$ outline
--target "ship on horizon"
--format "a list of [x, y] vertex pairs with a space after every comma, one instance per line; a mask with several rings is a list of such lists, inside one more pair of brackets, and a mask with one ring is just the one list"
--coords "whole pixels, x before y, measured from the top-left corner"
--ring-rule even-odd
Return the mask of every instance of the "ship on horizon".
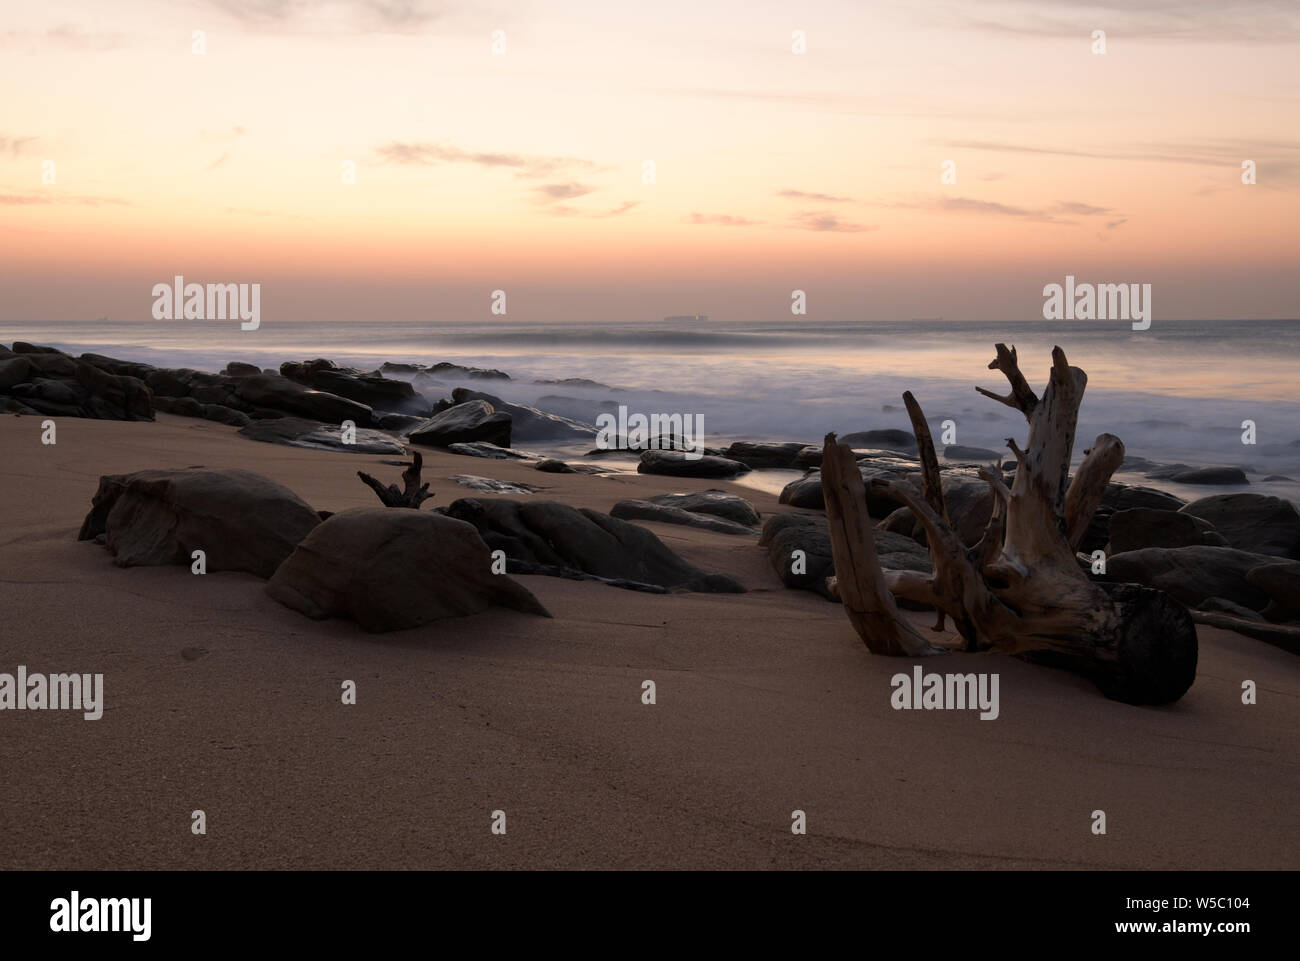
[[671, 316], [665, 316], [662, 320], [666, 323], [703, 323], [708, 321], [708, 315], [673, 315]]

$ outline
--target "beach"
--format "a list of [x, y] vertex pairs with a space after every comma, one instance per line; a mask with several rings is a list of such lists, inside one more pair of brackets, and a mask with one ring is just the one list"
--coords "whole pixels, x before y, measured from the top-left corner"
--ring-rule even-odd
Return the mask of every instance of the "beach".
[[[101, 475], [159, 468], [245, 468], [285, 485], [319, 511], [377, 506], [355, 471], [395, 479], [384, 458], [249, 442], [232, 426], [158, 412], [155, 423], [58, 418], [58, 444], [41, 445], [41, 417], [0, 415], [0, 600], [6, 615], [0, 670], [103, 672], [105, 706], [97, 722], [73, 712], [5, 712], [0, 865], [7, 870], [133, 868], [983, 868], [1296, 869], [1300, 673], [1294, 654], [1235, 633], [1199, 624], [1199, 664], [1194, 687], [1169, 707], [1137, 707], [1105, 699], [1086, 678], [1007, 657], [959, 654], [925, 659], [927, 670], [999, 672], [1001, 707], [995, 723], [968, 711], [897, 711], [890, 706], [891, 677], [918, 661], [870, 655], [836, 603], [784, 587], [753, 539], [649, 521], [641, 524], [693, 565], [739, 579], [747, 594], [645, 593], [554, 577], [516, 576], [554, 615], [547, 619], [499, 609], [386, 634], [368, 634], [346, 619], [310, 620], [267, 597], [261, 577], [231, 571], [194, 576], [186, 566], [116, 568], [104, 548], [76, 537]], [[604, 512], [621, 499], [720, 487], [748, 498], [763, 516], [789, 509], [768, 492], [722, 480], [631, 474], [540, 474], [528, 463], [479, 460], [425, 448], [425, 475], [439, 507], [463, 497], [493, 498], [446, 479], [465, 472], [545, 486], [537, 496]], [[356, 681], [356, 705], [341, 703], [343, 681]], [[807, 834], [791, 834], [793, 811], [806, 813]], [[1242, 683], [1257, 683], [1258, 703], [1243, 705]], [[493, 811], [505, 811], [507, 833], [491, 833]], [[656, 682], [656, 704], [642, 703], [643, 681]], [[190, 831], [196, 810], [206, 814], [206, 836]], [[1106, 835], [1091, 832], [1096, 810], [1106, 812]], [[906, 615], [927, 629], [932, 613]]]

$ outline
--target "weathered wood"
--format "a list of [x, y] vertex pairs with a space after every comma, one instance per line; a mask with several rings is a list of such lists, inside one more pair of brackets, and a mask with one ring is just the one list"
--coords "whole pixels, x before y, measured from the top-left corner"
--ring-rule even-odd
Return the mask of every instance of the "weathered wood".
[[[1019, 463], [1010, 488], [992, 470], [979, 473], [996, 495], [994, 509], [982, 541], [967, 550], [938, 505], [905, 485], [876, 480], [872, 486], [907, 505], [927, 534], [934, 569], [933, 575], [880, 571], [859, 474], [848, 450], [827, 437], [822, 472], [839, 593], [858, 633], [874, 653], [905, 653], [917, 631], [879, 596], [884, 588], [903, 598], [928, 604], [951, 617], [970, 650], [989, 649], [1084, 671], [1109, 696], [1132, 703], [1167, 703], [1183, 695], [1195, 678], [1197, 646], [1194, 624], [1183, 606], [1164, 593], [1131, 585], [1106, 585], [1092, 580], [1078, 565], [1073, 549], [1123, 456], [1123, 442], [1109, 433], [1099, 436], [1066, 491], [1078, 412], [1088, 378], [1083, 371], [1069, 365], [1061, 348], [1054, 348], [1048, 383], [1040, 398], [1019, 370], [1015, 349], [999, 344], [991, 367], [1005, 374], [1012, 390], [1005, 398], [980, 388], [980, 392], [1023, 412], [1030, 428], [1023, 450], [1013, 437], [1006, 442]], [[926, 448], [934, 458], [928, 429], [916, 430], [926, 488], [939, 486], [937, 463], [927, 467]], [[909, 393], [905, 398], [914, 426], [925, 423], [919, 406]]]
[[413, 454], [413, 460], [401, 474], [405, 486], [401, 490], [394, 484], [385, 485], [370, 475], [358, 470], [358, 477], [373, 489], [383, 504], [388, 507], [418, 509], [424, 501], [436, 496], [429, 491], [429, 483], [421, 484], [422, 456], [418, 451]]

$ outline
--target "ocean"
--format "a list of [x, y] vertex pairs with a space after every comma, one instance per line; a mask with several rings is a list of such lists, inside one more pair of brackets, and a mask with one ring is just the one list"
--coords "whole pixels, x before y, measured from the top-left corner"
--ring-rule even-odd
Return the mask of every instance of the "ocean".
[[[1076, 460], [1097, 433], [1112, 432], [1124, 439], [1128, 452], [1160, 463], [1241, 467], [1250, 474], [1250, 489], [1300, 500], [1300, 482], [1265, 477], [1300, 478], [1300, 321], [1155, 321], [1147, 331], [1132, 331], [1127, 322], [1081, 321], [973, 322], [926, 320], [873, 323], [792, 321], [748, 324], [510, 324], [503, 321], [448, 325], [384, 322], [263, 324], [255, 331], [242, 331], [237, 321], [0, 323], [0, 342], [19, 340], [167, 366], [216, 371], [232, 360], [276, 368], [283, 361], [322, 357], [368, 370], [385, 361], [432, 364], [440, 361], [505, 370], [512, 380], [466, 382], [477, 389], [572, 416], [612, 401], [634, 412], [702, 415], [707, 446], [724, 446], [732, 440], [820, 441], [825, 433], [894, 427], [911, 429], [900, 395], [913, 390], [939, 439], [942, 422], [951, 420], [957, 444], [1004, 450], [1006, 437], [1024, 438], [1024, 422], [1018, 413], [976, 393], [975, 385], [1005, 393], [1005, 379], [987, 366], [998, 340], [1017, 346], [1021, 368], [1036, 391], [1043, 388], [1054, 343], [1090, 375], [1076, 442]], [[1191, 498], [1231, 488], [1190, 487], [1145, 480], [1141, 471], [1125, 470], [1116, 479], [1159, 486]], [[539, 384], [535, 381], [585, 377], [608, 387]], [[766, 488], [789, 479], [771, 475], [750, 481]], [[1243, 443], [1244, 421], [1254, 422], [1254, 444]]]

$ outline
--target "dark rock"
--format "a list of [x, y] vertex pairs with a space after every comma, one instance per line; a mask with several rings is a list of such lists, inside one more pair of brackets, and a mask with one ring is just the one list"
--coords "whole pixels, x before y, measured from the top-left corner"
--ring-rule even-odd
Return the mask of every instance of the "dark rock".
[[683, 525], [719, 533], [739, 535], [756, 535], [758, 530], [719, 517], [688, 511], [681, 508], [655, 504], [645, 500], [629, 499], [617, 502], [610, 512], [610, 516], [627, 520], [641, 520]]
[[373, 429], [357, 428], [355, 432], [355, 443], [344, 444], [342, 430], [339, 426], [297, 417], [285, 417], [252, 421], [238, 432], [244, 437], [257, 441], [311, 449], [360, 454], [400, 454], [405, 452], [404, 446], [389, 435]]
[[[788, 588], [811, 590], [830, 600], [835, 600], [827, 589], [826, 580], [835, 574], [830, 540], [825, 518], [808, 515], [779, 514], [770, 516], [764, 524], [759, 545], [768, 548], [770, 565]], [[877, 529], [872, 532], [882, 569], [932, 572], [932, 566], [928, 551], [910, 538]], [[795, 564], [794, 553], [797, 549], [805, 552], [800, 564]]]
[[501, 460], [514, 459], [532, 459], [532, 455], [526, 453], [484, 442], [475, 442], [471, 443], [458, 443], [449, 445], [447, 449], [451, 452], [459, 455]]
[[559, 459], [549, 458], [538, 462], [534, 467], [539, 471], [550, 473], [578, 473], [578, 471]]
[[1244, 472], [1240, 468], [1227, 467], [1213, 467], [1182, 471], [1173, 475], [1171, 479], [1176, 482], [1192, 485], [1238, 485], [1250, 483]]
[[726, 449], [725, 456], [756, 469], [789, 469], [795, 467], [795, 458], [808, 446], [800, 443], [766, 443], [734, 442]]
[[918, 449], [913, 433], [899, 429], [877, 429], [846, 434], [838, 438], [839, 443], [846, 444], [853, 448], [886, 448], [915, 453]]
[[510, 376], [500, 370], [469, 367], [447, 362], [440, 362], [427, 369], [429, 374], [438, 375], [453, 379], [477, 379], [510, 380]]
[[633, 584], [649, 584], [665, 588], [717, 593], [743, 593], [745, 588], [727, 575], [706, 573], [682, 560], [647, 529], [589, 509], [578, 509], [553, 501], [528, 501], [460, 499], [449, 506], [447, 515], [471, 522], [479, 531], [490, 548], [504, 550], [513, 573], [534, 571], [564, 576], [566, 570]]
[[1176, 548], [1149, 548], [1114, 554], [1107, 559], [1106, 581], [1135, 583], [1165, 591], [1188, 606], [1197, 606], [1209, 597], [1221, 597], [1254, 610], [1262, 610], [1270, 599], [1265, 592], [1246, 580], [1250, 570], [1276, 561], [1271, 556], [1224, 547], [1191, 546]]
[[262, 373], [262, 370], [258, 366], [241, 362], [233, 361], [228, 363], [222, 373], [224, 376], [233, 377], [241, 377], [250, 376]]
[[160, 412], [181, 416], [194, 417], [204, 417], [206, 413], [206, 406], [191, 397], [177, 397], [160, 395], [154, 398], [155, 409]]
[[491, 404], [482, 400], [472, 400], [449, 408], [424, 421], [408, 435], [412, 443], [428, 446], [447, 447], [455, 443], [487, 442], [502, 448], [509, 448], [511, 444], [512, 426], [511, 414], [495, 411]]
[[203, 409], [203, 417], [208, 420], [233, 426], [240, 427], [249, 426], [251, 419], [248, 414], [218, 404], [206, 404]]
[[1177, 511], [1187, 503], [1184, 499], [1154, 488], [1122, 484], [1117, 482], [1110, 482], [1102, 496], [1102, 505], [1116, 511], [1137, 508]]
[[655, 496], [649, 499], [652, 504], [676, 508], [692, 512], [717, 516], [746, 527], [757, 527], [760, 522], [760, 514], [749, 501], [740, 496], [715, 489], [710, 489], [705, 491], [688, 493], [667, 493]]
[[14, 386], [27, 380], [33, 375], [34, 369], [28, 359], [22, 356], [15, 356], [9, 359], [0, 361], [0, 392], [7, 392]]
[[1264, 617], [1260, 613], [1224, 598], [1212, 597], [1201, 602], [1198, 606], [1197, 610], [1225, 613], [1255, 621], [1263, 621]]
[[378, 373], [368, 374], [349, 368], [341, 368], [325, 358], [298, 363], [288, 362], [281, 365], [280, 374], [301, 384], [361, 403], [372, 409], [417, 415], [429, 414], [430, 405], [408, 381], [387, 378]]
[[322, 422], [339, 424], [350, 419], [359, 427], [369, 427], [372, 422], [373, 411], [370, 407], [334, 394], [309, 388], [280, 375], [263, 373], [240, 378], [234, 381], [237, 396], [246, 403], [255, 407], [268, 407]]
[[729, 478], [748, 473], [751, 469], [748, 465], [723, 457], [704, 455], [689, 455], [683, 452], [663, 450], [648, 450], [641, 453], [637, 473], [702, 478]]
[[530, 494], [541, 490], [545, 488], [520, 482], [509, 482], [473, 475], [454, 475], [449, 478], [462, 486], [487, 493], [500, 494]]
[[1288, 558], [1300, 558], [1300, 513], [1290, 501], [1274, 496], [1243, 492], [1208, 496], [1186, 505], [1181, 511], [1208, 520], [1231, 546], [1240, 550]]
[[376, 414], [373, 421], [373, 426], [382, 430], [406, 433], [423, 422], [426, 418], [417, 416], [388, 412]]
[[1147, 507], [1114, 512], [1109, 521], [1110, 555], [1151, 547], [1173, 548], [1199, 545], [1230, 546], [1225, 538], [1214, 530], [1214, 526], [1203, 519], [1181, 511], [1155, 510]]
[[130, 474], [102, 476], [78, 539], [87, 540], [103, 534], [117, 566], [191, 565], [193, 550], [205, 551], [207, 571], [247, 571], [266, 579], [320, 521], [315, 511], [290, 490], [267, 478], [249, 471], [192, 468], [187, 470], [149, 470]]
[[958, 445], [954, 444], [943, 447], [943, 457], [948, 460], [957, 460], [984, 463], [1001, 460], [1002, 452], [980, 447]]
[[354, 620], [366, 631], [381, 632], [413, 628], [439, 619], [472, 615], [496, 606], [548, 617], [549, 613], [530, 591], [505, 574], [492, 574], [492, 558], [488, 547], [472, 525], [437, 513], [402, 509], [356, 508], [336, 513], [313, 530], [274, 573], [266, 588], [269, 597], [311, 618], [343, 617]]
[[452, 393], [452, 400], [456, 405], [476, 400], [488, 403], [495, 411], [508, 413], [512, 419], [512, 436], [516, 441], [525, 443], [541, 441], [568, 440], [595, 437], [598, 432], [595, 426], [555, 414], [547, 413], [536, 408], [507, 402], [496, 396], [463, 388], [455, 388]]
[[1272, 620], [1291, 620], [1300, 619], [1300, 563], [1291, 562], [1265, 564], [1252, 569], [1246, 573], [1247, 583], [1265, 594], [1271, 602], [1263, 613]]

